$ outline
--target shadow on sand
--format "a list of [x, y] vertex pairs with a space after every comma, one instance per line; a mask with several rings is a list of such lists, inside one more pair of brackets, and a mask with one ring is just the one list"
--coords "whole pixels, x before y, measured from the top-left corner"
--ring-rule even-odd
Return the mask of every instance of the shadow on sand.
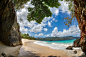
[[[18, 57], [47, 57], [45, 56], [41, 56], [41, 54], [39, 53], [34, 52], [36, 51], [25, 51], [25, 49], [24, 48], [20, 48], [19, 54]], [[57, 56], [49, 55], [51, 56], [46, 56], [49, 57], [60, 57], [62, 56]]]

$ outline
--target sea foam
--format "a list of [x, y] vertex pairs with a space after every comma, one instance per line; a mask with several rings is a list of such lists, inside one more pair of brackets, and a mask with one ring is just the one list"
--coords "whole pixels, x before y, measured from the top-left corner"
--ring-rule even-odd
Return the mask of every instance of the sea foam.
[[59, 50], [66, 50], [66, 46], [67, 47], [72, 45], [72, 43], [70, 44], [58, 43], [52, 43], [54, 42], [50, 43], [43, 41], [35, 41], [34, 43], [38, 45], [49, 47], [49, 48]]

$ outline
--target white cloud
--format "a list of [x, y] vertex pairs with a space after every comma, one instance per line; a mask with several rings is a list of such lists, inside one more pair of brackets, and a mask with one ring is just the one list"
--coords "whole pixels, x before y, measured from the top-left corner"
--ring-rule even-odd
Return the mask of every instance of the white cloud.
[[28, 31], [32, 32], [36, 32], [34, 33], [41, 32], [43, 28], [43, 27], [39, 25], [36, 25]]
[[50, 10], [53, 14], [58, 15], [59, 11], [59, 9], [54, 7], [52, 8], [50, 8]]
[[[20, 27], [20, 31], [23, 33], [22, 31], [27, 29], [23, 26], [29, 27], [30, 29], [26, 31], [29, 32], [27, 31], [38, 33], [36, 32], [41, 32], [43, 30], [43, 26], [44, 28], [46, 24], [47, 26], [46, 22], [52, 18], [54, 17], [45, 17], [43, 21], [42, 20], [41, 24], [38, 24], [37, 26], [36, 21], [32, 21], [30, 22], [27, 20], [28, 10], [27, 8], [29, 7], [33, 7], [35, 6], [31, 5], [31, 1], [29, 2], [28, 2], [24, 5], [25, 7], [24, 8], [19, 10], [15, 13], [17, 13], [17, 22], [19, 23]], [[22, 29], [24, 30], [21, 30]]]
[[51, 27], [52, 27], [51, 24], [52, 23], [48, 21], [48, 26]]
[[44, 31], [48, 31], [48, 29], [46, 28], [44, 28]]
[[35, 24], [37, 22], [33, 21], [29, 22], [27, 19], [28, 10], [27, 7], [32, 7], [33, 8], [35, 6], [31, 5], [31, 1], [30, 1], [25, 4], [24, 5], [25, 7], [23, 9], [17, 10], [16, 15], [17, 13], [17, 22], [19, 23], [20, 27], [20, 31], [23, 33], [28, 33], [29, 30], [23, 26], [26, 26], [30, 28], [32, 28]]
[[59, 20], [55, 20], [55, 18], [54, 18], [51, 20], [57, 22]]
[[31, 8], [35, 7], [31, 4], [31, 0], [29, 1], [25, 4], [24, 3], [25, 8], [31, 7]]
[[52, 23], [52, 20], [51, 21]]
[[50, 20], [50, 19], [54, 17], [45, 17], [42, 21], [42, 22], [46, 22]]
[[48, 35], [50, 34], [46, 35], [44, 36], [46, 37], [50, 36]]
[[31, 32], [38, 33], [36, 32], [40, 32], [44, 29], [42, 28], [46, 26], [46, 24], [42, 23], [37, 25], [36, 24], [30, 29], [28, 30]]
[[43, 35], [43, 33], [39, 33], [38, 35], [36, 33], [35, 36], [44, 36]]
[[65, 0], [62, 1], [60, 1], [58, 2], [62, 5], [58, 7], [60, 8], [58, 9], [62, 10], [62, 13], [68, 12], [66, 13], [70, 14], [69, 8], [68, 4], [69, 5], [68, 3], [70, 3], [65, 1]]
[[[31, 4], [31, 0], [30, 0], [30, 2], [27, 2], [26, 4], [24, 4], [25, 7], [24, 8], [17, 11], [17, 21], [19, 24], [20, 25], [20, 30], [22, 33], [27, 33], [28, 31], [30, 31], [30, 32], [34, 32], [34, 33], [41, 32], [42, 30], [47, 31], [48, 29], [42, 28], [45, 27], [47, 24], [49, 27], [53, 27], [51, 26], [51, 22], [55, 21], [56, 23], [58, 20], [55, 20], [53, 17], [46, 17], [42, 20], [41, 24], [36, 24], [36, 21], [32, 21], [30, 22], [27, 20], [28, 9], [27, 9], [28, 7], [32, 7], [32, 8], [35, 7]], [[50, 8], [50, 11], [54, 14], [57, 15], [59, 14], [59, 9], [54, 7], [53, 8]], [[24, 26], [29, 27], [29, 30], [25, 28]], [[61, 8], [63, 4], [62, 3], [64, 2], [60, 2], [62, 5], [61, 6], [60, 9], [63, 9]], [[24, 31], [24, 30], [27, 31], [27, 32], [22, 32], [22, 31]], [[63, 12], [66, 10], [63, 10]], [[50, 19], [51, 21], [49, 22]], [[47, 21], [48, 21], [48, 24]], [[20, 20], [20, 19], [22, 19]], [[21, 21], [21, 20], [23, 20]], [[52, 20], [51, 19], [52, 19]]]
[[80, 31], [78, 27], [77, 25], [77, 27], [74, 25], [70, 26], [70, 28], [68, 30], [64, 29], [63, 28], [63, 32], [57, 30], [59, 29], [56, 27], [54, 29], [51, 34], [51, 36], [56, 37], [57, 36], [61, 37], [62, 36], [71, 36], [75, 35], [80, 36]]
[[23, 27], [21, 28], [20, 26], [20, 30], [22, 34], [23, 33], [27, 34], [28, 33], [28, 29]]
[[[27, 17], [28, 13], [29, 13], [27, 8], [29, 7], [33, 7], [31, 8], [35, 7], [31, 4], [31, 0], [25, 4], [24, 5], [25, 7], [24, 8], [17, 11], [17, 22], [19, 23], [20, 27], [20, 31], [26, 30], [25, 26], [30, 28], [29, 29], [28, 31], [27, 29], [27, 32], [31, 31], [30, 32], [38, 33], [36, 32], [41, 32], [42, 30], [47, 31], [49, 29], [45, 29], [42, 27], [46, 27], [44, 26], [49, 25], [51, 28], [51, 23], [49, 21], [47, 25], [47, 21], [48, 21], [54, 17], [46, 17], [42, 20], [41, 24], [36, 24], [36, 21], [31, 21], [30, 23], [27, 19]], [[22, 21], [21, 22], [21, 20], [22, 20]], [[21, 30], [22, 29], [24, 30]], [[23, 32], [22, 31], [22, 33], [23, 33]]]

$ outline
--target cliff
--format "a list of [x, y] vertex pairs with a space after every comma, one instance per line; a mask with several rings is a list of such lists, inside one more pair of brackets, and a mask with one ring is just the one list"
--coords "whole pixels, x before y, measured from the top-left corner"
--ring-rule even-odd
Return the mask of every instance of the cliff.
[[[76, 18], [79, 24], [79, 27], [81, 31], [81, 36], [79, 42], [79, 43], [75, 41], [75, 42], [79, 44], [83, 51], [86, 53], [86, 0], [74, 0], [75, 13]], [[77, 46], [79, 46], [74, 43], [74, 47], [76, 45]]]
[[7, 45], [12, 46], [18, 45], [22, 43], [21, 40], [19, 28], [19, 26], [17, 22], [16, 12], [15, 11], [14, 6], [11, 0], [1, 0], [0, 3], [0, 41], [1, 41]]

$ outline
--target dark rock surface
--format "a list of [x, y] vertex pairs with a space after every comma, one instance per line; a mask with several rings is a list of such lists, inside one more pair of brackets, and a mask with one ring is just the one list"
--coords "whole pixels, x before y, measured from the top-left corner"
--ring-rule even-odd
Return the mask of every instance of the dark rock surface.
[[78, 22], [80, 30], [81, 30], [81, 35], [79, 44], [75, 44], [75, 46], [81, 45], [79, 46], [83, 49], [81, 50], [86, 53], [86, 0], [74, 0], [74, 4], [75, 16]]
[[80, 42], [80, 39], [76, 39], [73, 44], [73, 47], [80, 47], [80, 43], [79, 45]]
[[75, 50], [74, 53], [75, 54], [78, 52]]
[[12, 45], [10, 46], [14, 45], [13, 46], [21, 44], [21, 39], [20, 35], [19, 26], [17, 22], [16, 14], [13, 3], [12, 4], [12, 0], [0, 0], [0, 41], [1, 41], [7, 45]]
[[73, 47], [71, 46], [69, 46], [65, 49], [72, 50], [73, 50]]

